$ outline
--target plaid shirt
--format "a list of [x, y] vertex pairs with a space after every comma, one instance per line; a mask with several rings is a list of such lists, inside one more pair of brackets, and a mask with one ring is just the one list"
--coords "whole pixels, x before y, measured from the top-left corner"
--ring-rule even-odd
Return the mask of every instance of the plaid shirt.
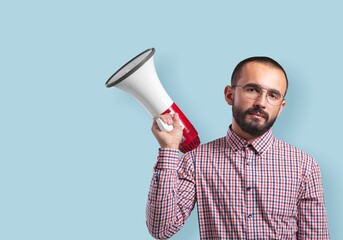
[[330, 238], [328, 229], [320, 170], [315, 160], [304, 152], [274, 137], [271, 130], [250, 144], [238, 136], [229, 129], [227, 136], [203, 145], [179, 158], [179, 151], [168, 149], [160, 149], [149, 192], [147, 208], [147, 224], [149, 231], [155, 238], [164, 239], [169, 238], [181, 228], [197, 202], [200, 233], [201, 239], [317, 239], [324, 240]]

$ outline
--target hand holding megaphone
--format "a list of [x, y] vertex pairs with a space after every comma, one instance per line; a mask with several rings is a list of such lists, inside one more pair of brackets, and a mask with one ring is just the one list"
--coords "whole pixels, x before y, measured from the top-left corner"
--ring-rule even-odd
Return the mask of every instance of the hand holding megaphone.
[[[166, 114], [155, 117], [151, 129], [161, 148], [178, 149], [179, 149], [180, 144], [184, 141], [183, 132], [183, 128], [182, 128], [178, 113], [173, 113], [175, 114]], [[166, 128], [163, 126], [165, 126], [169, 129], [164, 129]]]

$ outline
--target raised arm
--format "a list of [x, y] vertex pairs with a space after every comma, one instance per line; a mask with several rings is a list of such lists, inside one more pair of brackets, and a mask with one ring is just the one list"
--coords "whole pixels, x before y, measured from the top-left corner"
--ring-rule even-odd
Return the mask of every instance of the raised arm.
[[189, 154], [185, 155], [179, 159], [179, 152], [177, 149], [182, 137], [182, 130], [180, 126], [177, 114], [173, 116], [160, 116], [164, 123], [173, 124], [174, 128], [171, 132], [161, 132], [154, 120], [152, 128], [154, 134], [161, 146], [156, 164], [154, 168], [154, 172], [151, 183], [148, 198], [146, 213], [146, 221], [150, 234], [157, 239], [168, 239], [181, 229], [192, 210], [196, 201], [193, 163]]

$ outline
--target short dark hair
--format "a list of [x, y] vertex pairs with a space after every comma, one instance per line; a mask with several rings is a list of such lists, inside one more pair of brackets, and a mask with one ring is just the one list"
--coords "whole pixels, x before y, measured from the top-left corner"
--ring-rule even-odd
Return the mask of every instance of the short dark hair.
[[288, 78], [286, 72], [282, 66], [276, 61], [273, 59], [269, 57], [263, 56], [253, 56], [255, 57], [250, 57], [243, 60], [237, 64], [232, 73], [231, 80], [231, 86], [233, 86], [237, 85], [237, 82], [239, 78], [241, 71], [244, 65], [250, 62], [256, 62], [260, 63], [273, 67], [282, 71], [286, 79], [286, 90], [285, 95], [286, 95], [288, 88]]

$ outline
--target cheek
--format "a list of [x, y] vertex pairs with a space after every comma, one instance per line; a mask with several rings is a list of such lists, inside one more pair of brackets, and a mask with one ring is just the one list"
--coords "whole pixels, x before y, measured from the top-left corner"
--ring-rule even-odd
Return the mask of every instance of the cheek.
[[253, 102], [252, 100], [241, 97], [239, 97], [236, 95], [234, 95], [233, 102], [234, 105], [239, 108], [243, 109], [247, 109], [252, 107], [253, 106]]
[[269, 119], [274, 119], [278, 117], [279, 113], [279, 109], [275, 109], [277, 110], [273, 110], [269, 111]]

